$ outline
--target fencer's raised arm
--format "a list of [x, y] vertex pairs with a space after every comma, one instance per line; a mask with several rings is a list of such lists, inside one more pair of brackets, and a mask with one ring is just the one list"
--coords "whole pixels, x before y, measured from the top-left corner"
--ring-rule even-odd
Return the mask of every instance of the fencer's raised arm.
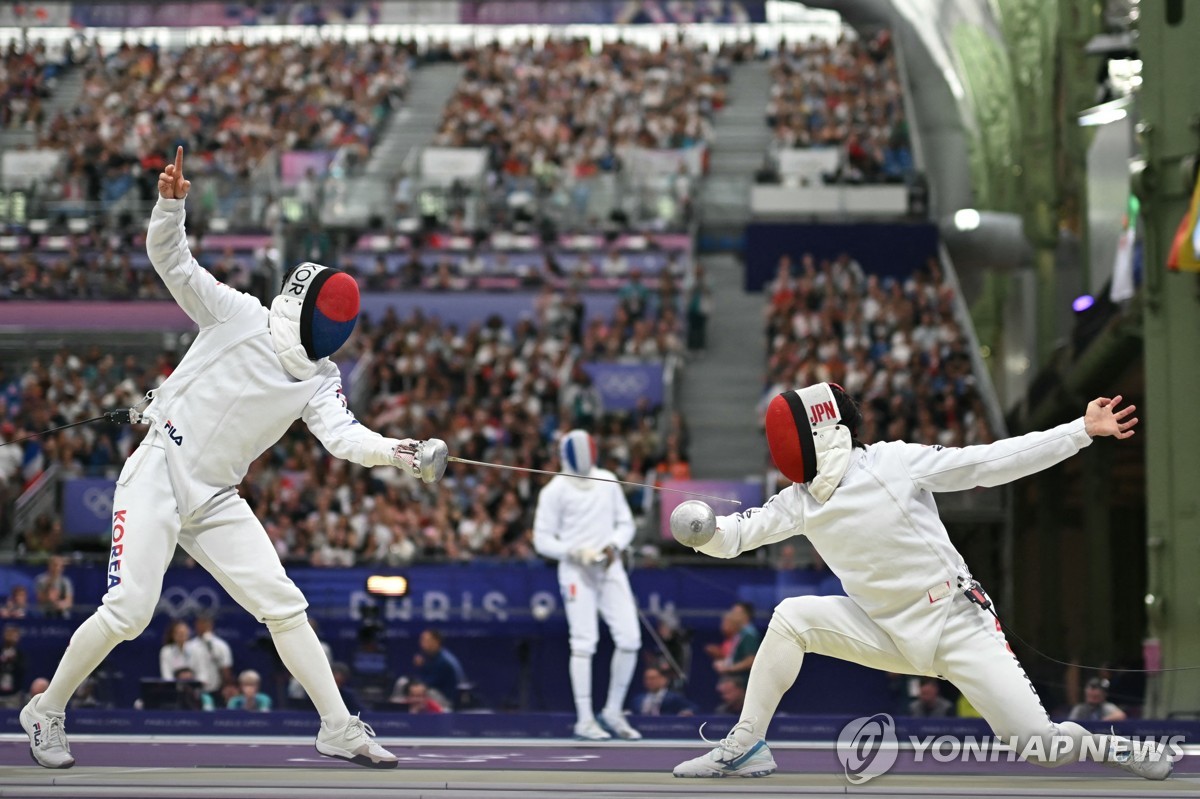
[[1063, 461], [1091, 443], [1092, 439], [1085, 429], [1084, 420], [1081, 418], [1045, 431], [1038, 431], [988, 444], [958, 448], [901, 443], [887, 444], [888, 449], [895, 447], [901, 463], [917, 487], [933, 492], [948, 492], [1001, 485], [1036, 473]]
[[190, 251], [184, 226], [185, 216], [185, 197], [191, 183], [183, 178], [182, 167], [183, 152], [181, 146], [177, 151], [175, 163], [167, 166], [159, 179], [160, 196], [152, 212], [146, 239], [146, 247], [151, 263], [180, 307], [203, 329], [227, 321], [238, 309], [241, 302], [251, 298], [221, 283], [196, 262]]
[[396, 455], [396, 449], [401, 444], [401, 440], [383, 436], [361, 424], [348, 407], [341, 385], [337, 367], [331, 363], [326, 365], [326, 373], [320, 389], [309, 402], [302, 414], [303, 421], [330, 453], [336, 457], [366, 466], [392, 465], [401, 467], [412, 473], [411, 465], [400, 461]]
[[796, 499], [795, 486], [787, 488], [767, 501], [761, 508], [753, 508], [730, 515], [716, 517], [716, 532], [708, 542], [695, 548], [700, 552], [717, 558], [732, 558], [744, 552], [803, 533], [804, 519], [803, 503]]

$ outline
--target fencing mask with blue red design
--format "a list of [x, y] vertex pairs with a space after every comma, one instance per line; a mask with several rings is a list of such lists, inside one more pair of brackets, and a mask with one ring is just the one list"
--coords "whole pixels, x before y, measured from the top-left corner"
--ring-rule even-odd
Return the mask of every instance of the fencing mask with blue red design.
[[857, 418], [845, 420], [834, 389], [844, 392], [837, 384], [821, 383], [800, 389], [784, 392], [775, 397], [768, 406], [765, 423], [767, 439], [773, 462], [781, 473], [794, 483], [808, 484], [809, 493], [821, 503], [826, 502], [842, 479], [849, 464]]
[[[597, 462], [597, 448], [594, 440], [589, 433], [581, 429], [575, 429], [564, 435], [560, 441], [560, 456], [563, 472], [569, 474], [579, 476], [584, 476], [588, 475]], [[583, 484], [588, 481], [575, 481]]]
[[270, 310], [270, 328], [275, 349], [288, 372], [299, 379], [306, 379], [316, 373], [317, 362], [334, 354], [346, 341], [354, 330], [360, 306], [359, 290], [354, 278], [342, 271], [313, 263], [301, 263], [287, 273], [281, 292], [273, 301]]

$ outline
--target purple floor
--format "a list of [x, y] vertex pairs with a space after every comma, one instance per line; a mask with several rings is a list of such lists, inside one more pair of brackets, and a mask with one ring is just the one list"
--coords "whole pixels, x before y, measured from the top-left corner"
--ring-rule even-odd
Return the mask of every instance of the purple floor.
[[[704, 753], [706, 746], [639, 746], [571, 743], [555, 746], [492, 745], [478, 746], [466, 743], [406, 745], [402, 742], [383, 742], [401, 758], [401, 768], [485, 770], [495, 769], [642, 772], [668, 772], [679, 762]], [[312, 768], [355, 768], [344, 763], [319, 756], [311, 745], [239, 742], [132, 742], [83, 741], [71, 744], [78, 765], [129, 768], [250, 768], [302, 766]], [[925, 775], [944, 774], [1035, 776], [1050, 773], [1037, 766], [1007, 759], [1007, 752], [996, 753], [997, 762], [940, 763], [927, 756], [917, 763], [913, 752], [900, 752], [893, 772]], [[781, 773], [840, 775], [841, 766], [832, 747], [818, 750], [778, 748], [772, 751]], [[27, 742], [8, 740], [0, 742], [0, 766], [31, 766]], [[1102, 774], [1108, 771], [1092, 763], [1077, 763], [1054, 769], [1053, 774]], [[1176, 776], [1200, 774], [1200, 757], [1190, 756], [1176, 763]]]

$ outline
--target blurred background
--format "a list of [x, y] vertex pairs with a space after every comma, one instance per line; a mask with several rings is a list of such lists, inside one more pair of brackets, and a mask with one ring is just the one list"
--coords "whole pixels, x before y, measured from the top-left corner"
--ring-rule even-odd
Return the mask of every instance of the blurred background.
[[[864, 438], [966, 447], [1072, 420], [1092, 397], [1122, 394], [1143, 421], [1131, 441], [1100, 440], [1063, 465], [1009, 487], [938, 496], [952, 539], [1023, 641], [1010, 641], [1054, 718], [1194, 718], [1200, 714], [1200, 681], [1157, 668], [1200, 664], [1200, 610], [1191, 587], [1200, 558], [1196, 492], [1200, 361], [1189, 350], [1200, 328], [1200, 252], [1195, 203], [1200, 87], [1190, 45], [1200, 34], [1200, 11], [1181, 0], [696, 0], [593, 0], [577, 2], [384, 2], [12, 3], [0, 13], [0, 442], [131, 405], [170, 374], [196, 334], [149, 265], [143, 241], [159, 173], [178, 145], [185, 147], [191, 250], [220, 280], [270, 303], [286, 266], [309, 259], [350, 271], [363, 291], [363, 317], [338, 360], [350, 408], [383, 435], [443, 438], [460, 457], [557, 471], [557, 436], [578, 426], [595, 433], [604, 465], [624, 480], [728, 496], [755, 506], [787, 484], [771, 465], [760, 425], [766, 402], [782, 389], [831, 379], [864, 405]], [[241, 487], [300, 588], [353, 712], [476, 715], [519, 727], [521, 715], [570, 712], [566, 629], [553, 568], [531, 550], [532, 512], [545, 477], [454, 465], [438, 485], [337, 461], [299, 424], [255, 462]], [[107, 589], [113, 480], [145, 428], [94, 422], [0, 448], [0, 704], [16, 708], [49, 677], [74, 628]], [[752, 652], [776, 602], [789, 595], [841, 593], [840, 583], [801, 537], [721, 563], [675, 545], [664, 523], [679, 496], [627, 487], [639, 532], [627, 560], [647, 635], [628, 709], [644, 715], [737, 714], [746, 672], [727, 670], [733, 653]], [[168, 571], [154, 623], [140, 639], [120, 646], [75, 698], [73, 707], [205, 710], [269, 696], [273, 712], [309, 708], [260, 626], [180, 551]], [[951, 686], [816, 657], [782, 705], [790, 717], [881, 711], [918, 716], [975, 715]], [[606, 679], [606, 636], [595, 671]]]

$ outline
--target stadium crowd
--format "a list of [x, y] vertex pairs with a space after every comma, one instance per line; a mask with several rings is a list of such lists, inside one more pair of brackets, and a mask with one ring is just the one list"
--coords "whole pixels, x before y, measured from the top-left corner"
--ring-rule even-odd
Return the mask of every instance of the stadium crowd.
[[51, 93], [56, 76], [61, 72], [61, 65], [48, 58], [45, 42], [33, 42], [29, 48], [20, 48], [15, 40], [10, 42], [0, 59], [0, 129], [35, 129], [45, 118], [44, 101]]
[[133, 189], [152, 199], [157, 172], [164, 164], [163, 155], [182, 143], [188, 151], [193, 172], [205, 171], [233, 178], [247, 178], [271, 154], [285, 150], [345, 150], [359, 159], [367, 154], [382, 123], [404, 98], [415, 59], [413, 45], [373, 41], [353, 43], [325, 40], [313, 43], [290, 42], [250, 44], [226, 42], [178, 50], [128, 43], [104, 53], [98, 45], [88, 48], [79, 62], [86, 73], [80, 101], [64, 112], [38, 119], [38, 147], [62, 150], [67, 156], [57, 185], [60, 198], [67, 201], [112, 201]]
[[907, 123], [903, 107], [903, 95], [890, 33], [884, 30], [870, 39], [844, 38], [832, 44], [818, 39], [781, 45], [771, 65], [773, 83], [766, 109], [766, 124], [773, 130], [769, 153], [777, 160], [780, 152], [792, 148], [835, 147], [840, 150], [838, 170], [823, 177], [829, 182], [868, 183], [901, 181], [912, 165]]
[[493, 44], [476, 49], [465, 59], [463, 77], [446, 106], [435, 144], [444, 147], [488, 147], [491, 168], [498, 181], [524, 186], [526, 177], [545, 188], [565, 178], [584, 180], [601, 173], [618, 171], [628, 148], [688, 149], [705, 143], [711, 138], [713, 114], [724, 106], [726, 86], [732, 66], [731, 49], [714, 52], [681, 42], [665, 43], [657, 51], [625, 42], [606, 43], [599, 52], [591, 53], [586, 39], [547, 41], [543, 47], [528, 41], [506, 47]]
[[954, 290], [944, 280], [935, 259], [903, 280], [865, 274], [861, 265], [847, 255], [819, 263], [807, 253], [796, 264], [786, 254], [780, 260], [776, 279], [767, 287], [766, 327], [768, 339], [767, 391], [759, 411], [764, 414], [767, 401], [785, 389], [825, 381], [837, 382], [860, 401], [864, 418], [859, 437], [865, 443], [899, 439], [916, 443], [950, 446], [990, 443], [993, 439], [981, 396], [976, 388], [966, 336], [953, 315]]
[[[496, 317], [464, 331], [425, 317], [364, 319], [344, 355], [358, 360], [368, 404], [360, 415], [369, 427], [397, 437], [443, 437], [462, 457], [556, 470], [558, 433], [580, 426], [596, 432], [607, 467], [636, 482], [687, 475], [687, 427], [676, 413], [660, 428], [659, 409], [644, 405], [629, 413], [607, 412], [583, 365], [597, 361], [644, 362], [682, 351], [678, 293], [652, 305], [636, 294], [624, 295], [611, 317], [585, 320], [583, 301], [545, 292], [536, 305], [536, 316], [509, 328]], [[532, 508], [539, 482], [527, 475], [455, 466], [437, 486], [424, 486], [393, 469], [368, 470], [330, 457], [300, 423], [276, 446], [255, 461], [241, 488], [286, 561], [333, 567], [361, 562], [407, 563], [417, 559], [534, 558], [529, 542]], [[95, 347], [81, 353], [61, 351], [49, 358], [35, 358], [23, 372], [6, 374], [0, 366], [0, 441], [87, 418], [116, 407], [127, 407], [172, 372], [176, 356], [162, 353], [153, 363], [131, 356], [120, 358]], [[139, 429], [101, 423], [73, 428], [0, 450], [0, 481], [13, 491], [55, 463], [64, 477], [115, 471], [142, 435]], [[62, 533], [50, 520], [26, 534], [25, 551], [54, 551]], [[641, 491], [629, 495], [635, 511], [645, 510]]]

